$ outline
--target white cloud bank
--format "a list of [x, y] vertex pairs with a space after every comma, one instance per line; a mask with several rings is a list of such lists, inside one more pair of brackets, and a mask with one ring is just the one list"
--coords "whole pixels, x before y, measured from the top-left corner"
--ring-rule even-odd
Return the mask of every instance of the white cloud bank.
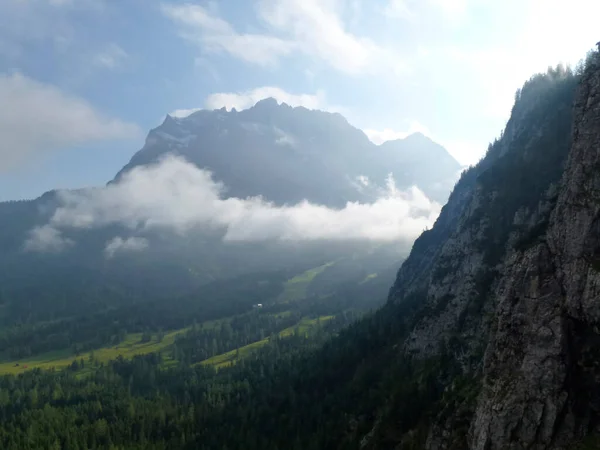
[[9, 170], [33, 157], [42, 153], [83, 144], [93, 141], [139, 137], [140, 132], [137, 126], [100, 114], [92, 106], [82, 99], [66, 94], [54, 86], [41, 83], [17, 73], [10, 75], [0, 75], [0, 105], [4, 106], [0, 111], [0, 134], [2, 141], [0, 148], [0, 172]]
[[[290, 206], [277, 206], [258, 198], [222, 198], [223, 186], [215, 182], [209, 172], [200, 169], [179, 157], [169, 156], [154, 165], [135, 168], [116, 183], [103, 188], [59, 193], [61, 205], [55, 212], [48, 224], [32, 230], [26, 249], [44, 251], [60, 249], [60, 245], [43, 245], [44, 240], [59, 242], [63, 232], [72, 229], [91, 229], [114, 224], [125, 226], [132, 231], [165, 230], [183, 233], [198, 227], [223, 230], [225, 241], [254, 241], [277, 240], [283, 241], [364, 239], [378, 241], [412, 240], [433, 223], [440, 211], [440, 205], [431, 201], [415, 187], [405, 192], [398, 191], [390, 178], [386, 190], [378, 200], [370, 204], [349, 202], [344, 208], [338, 210], [305, 202]], [[116, 239], [107, 244], [107, 256], [120, 249], [143, 250], [148, 242]]]

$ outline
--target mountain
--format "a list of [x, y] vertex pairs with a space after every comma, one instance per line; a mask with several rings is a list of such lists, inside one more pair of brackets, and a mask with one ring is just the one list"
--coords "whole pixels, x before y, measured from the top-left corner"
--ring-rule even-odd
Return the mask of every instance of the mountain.
[[[422, 188], [429, 197], [443, 204], [447, 201], [449, 191], [453, 185], [456, 178], [461, 169], [455, 160], [444, 147], [432, 141], [421, 133], [414, 133], [402, 139], [387, 141], [379, 146], [379, 156], [385, 163], [385, 167], [394, 168], [393, 174], [395, 179], [414, 184]], [[378, 178], [382, 175], [380, 171]], [[452, 179], [452, 186], [449, 185]]]
[[442, 147], [421, 134], [414, 134], [402, 140], [389, 141], [379, 146], [374, 145], [363, 132], [353, 127], [339, 114], [288, 106], [271, 98], [260, 101], [246, 111], [200, 110], [185, 118], [166, 117], [162, 125], [150, 131], [144, 146], [118, 174], [116, 180], [135, 167], [148, 165], [167, 153], [177, 154], [200, 167], [210, 169], [217, 179], [227, 187], [226, 195], [233, 197], [261, 196], [277, 204], [295, 204], [304, 200], [333, 207], [343, 207], [349, 201], [371, 202], [381, 196], [381, 190], [386, 188], [386, 177], [392, 173], [398, 189], [406, 189], [415, 184], [431, 198], [441, 203], [445, 201], [461, 169], [459, 163]]
[[[346, 280], [352, 280], [351, 274], [378, 271], [374, 268], [396, 264], [406, 255], [410, 240], [395, 244], [393, 252], [361, 239], [296, 241], [292, 239], [269, 239], [269, 228], [262, 218], [272, 214], [271, 205], [295, 205], [305, 201], [338, 209], [350, 202], [371, 202], [387, 194], [386, 179], [391, 172], [399, 189], [416, 185], [441, 200], [448, 193], [460, 167], [443, 148], [420, 134], [379, 147], [371, 143], [363, 132], [351, 126], [341, 115], [292, 107], [267, 98], [246, 111], [199, 111], [183, 119], [167, 116], [162, 124], [149, 132], [145, 145], [106, 187], [68, 191], [50, 191], [36, 200], [0, 203], [0, 283], [7, 312], [0, 321], [34, 323], [41, 320], [53, 320], [152, 299], [185, 295], [202, 285], [255, 272], [284, 271], [293, 275], [329, 262], [362, 255], [362, 268], [356, 273], [356, 265], [347, 265]], [[238, 220], [236, 241], [227, 241], [221, 224], [211, 225], [219, 210], [225, 219], [258, 203], [224, 202], [220, 199], [243, 199], [260, 196], [265, 201], [252, 229], [247, 221]], [[174, 162], [175, 172], [164, 172], [162, 162], [167, 155], [185, 158]], [[187, 218], [201, 215], [205, 208], [204, 226], [188, 225]], [[426, 165], [440, 177], [433, 179], [421, 169]], [[197, 168], [210, 170], [214, 181], [209, 181]], [[382, 261], [374, 266], [373, 247]], [[266, 237], [244, 239], [249, 232]], [[281, 228], [289, 218], [282, 215]], [[157, 221], [170, 226], [152, 226]], [[36, 245], [25, 244], [35, 237]]]

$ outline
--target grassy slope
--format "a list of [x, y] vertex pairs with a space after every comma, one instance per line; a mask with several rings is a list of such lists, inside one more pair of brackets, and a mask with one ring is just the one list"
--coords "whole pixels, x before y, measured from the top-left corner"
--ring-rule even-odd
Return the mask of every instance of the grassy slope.
[[306, 293], [309, 286], [312, 281], [316, 276], [324, 271], [328, 267], [332, 266], [336, 262], [330, 262], [321, 266], [308, 270], [305, 272], [292, 278], [285, 283], [284, 290], [279, 296], [278, 301], [284, 303], [300, 300], [306, 297]]
[[[270, 338], [266, 338], [264, 339], [225, 353], [214, 356], [201, 362], [200, 364], [207, 365], [211, 365], [217, 368], [225, 367], [234, 364], [239, 359], [246, 357], [252, 352], [267, 344]], [[306, 333], [308, 332], [319, 323], [322, 323], [333, 318], [335, 316], [323, 316], [313, 319], [307, 318], [303, 318], [299, 323], [292, 327], [286, 328], [279, 333], [279, 336], [285, 337], [293, 334], [297, 329], [299, 333]]]
[[[94, 358], [100, 362], [107, 362], [115, 359], [120, 355], [126, 358], [130, 358], [136, 355], [141, 355], [159, 351], [164, 349], [173, 344], [177, 335], [187, 330], [181, 329], [166, 334], [160, 343], [155, 338], [149, 342], [143, 343], [141, 341], [142, 333], [137, 333], [129, 334], [125, 340], [116, 346], [106, 347], [94, 350]], [[17, 374], [27, 370], [38, 368], [48, 370], [53, 368], [57, 370], [63, 369], [70, 365], [76, 358], [78, 360], [83, 359], [87, 364], [91, 352], [81, 353], [78, 357], [74, 356], [70, 350], [64, 350], [51, 352], [20, 360], [0, 363], [0, 375], [7, 374]]]
[[[173, 344], [177, 335], [185, 332], [187, 328], [166, 333], [161, 343], [154, 338], [149, 342], [141, 343], [142, 333], [129, 334], [125, 340], [118, 345], [93, 350], [94, 360], [105, 363], [120, 356], [127, 358], [165, 350]], [[30, 358], [0, 363], [0, 375], [20, 373], [37, 368], [47, 370], [53, 369], [62, 370], [66, 368], [76, 360], [83, 360], [87, 364], [90, 358], [91, 351], [82, 353], [75, 357], [69, 349], [45, 353]], [[330, 320], [334, 316], [324, 316], [316, 319], [304, 318], [296, 325], [281, 331], [280, 336], [284, 337], [292, 334], [297, 327], [300, 333], [306, 333], [319, 322]], [[217, 355], [202, 362], [202, 364], [211, 364], [218, 368], [236, 362], [236, 350], [222, 354]], [[264, 345], [268, 342], [268, 338], [239, 348], [239, 359]], [[201, 324], [205, 328], [211, 328], [217, 326], [220, 321], [211, 321]], [[168, 366], [176, 362], [170, 360], [170, 356], [164, 354], [165, 366]], [[278, 314], [289, 314], [289, 311]]]
[[359, 284], [363, 284], [377, 277], [379, 275], [376, 273], [370, 273], [372, 274], [368, 274]]
[[[129, 334], [124, 341], [117, 345], [94, 350], [94, 358], [99, 362], [107, 362], [115, 359], [119, 356], [126, 358], [164, 350], [173, 344], [177, 335], [186, 331], [188, 328], [168, 332], [160, 343], [154, 338], [149, 342], [141, 343], [141, 333]], [[76, 360], [83, 360], [88, 363], [91, 352], [85, 352], [75, 357], [70, 349], [63, 349], [18, 360], [0, 362], [0, 375], [9, 374], [16, 374], [37, 368], [48, 370], [52, 369], [61, 370], [66, 368]], [[306, 297], [306, 292], [312, 280], [335, 262], [330, 262], [308, 270], [294, 277], [287, 281], [283, 291], [277, 300], [284, 303], [301, 300]], [[292, 334], [297, 327], [300, 333], [307, 333], [319, 320], [325, 321], [330, 319], [334, 316], [324, 316], [317, 319], [303, 318], [298, 324], [280, 332], [280, 336], [284, 337]], [[214, 365], [220, 367], [234, 363], [236, 359], [236, 350], [228, 352], [211, 358], [201, 363]], [[268, 343], [268, 338], [237, 349], [240, 358]], [[208, 321], [201, 324], [204, 329], [211, 329], [232, 318], [226, 318], [218, 320]], [[175, 363], [165, 354], [165, 367]], [[290, 315], [291, 311], [285, 311], [276, 314], [280, 316]]]

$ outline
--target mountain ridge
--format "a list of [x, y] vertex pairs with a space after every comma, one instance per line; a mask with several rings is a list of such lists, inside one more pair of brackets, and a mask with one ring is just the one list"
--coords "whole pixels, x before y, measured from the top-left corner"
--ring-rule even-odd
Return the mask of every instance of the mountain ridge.
[[[385, 179], [391, 172], [402, 190], [414, 184], [438, 202], [443, 202], [462, 167], [443, 147], [421, 134], [378, 145], [372, 143], [363, 131], [352, 126], [341, 114], [290, 106], [272, 98], [262, 100], [252, 107], [241, 111], [221, 109], [197, 111], [184, 118], [175, 118], [167, 115], [161, 125], [151, 130], [142, 149], [138, 151], [112, 181], [120, 179], [123, 174], [135, 167], [153, 162], [168, 151], [181, 155], [198, 166], [209, 169], [229, 188], [228, 195], [241, 198], [260, 195], [277, 204], [293, 204], [304, 200], [333, 207], [342, 207], [349, 201], [371, 202], [379, 196], [378, 188], [385, 188]], [[277, 177], [278, 190], [270, 189], [263, 181], [269, 177]], [[359, 176], [373, 184], [356, 189], [356, 180]], [[403, 158], [412, 147], [419, 158]], [[438, 170], [428, 171], [423, 168], [428, 165]]]

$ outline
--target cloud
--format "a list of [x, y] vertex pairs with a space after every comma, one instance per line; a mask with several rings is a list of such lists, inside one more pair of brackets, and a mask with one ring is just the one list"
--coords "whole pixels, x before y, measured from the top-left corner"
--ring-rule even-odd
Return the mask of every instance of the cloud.
[[385, 15], [391, 18], [396, 18], [413, 20], [415, 16], [415, 11], [411, 8], [406, 0], [390, 0], [384, 9]]
[[297, 143], [296, 138], [292, 135], [287, 133], [282, 130], [275, 128], [275, 132], [278, 136], [275, 142], [277, 145], [284, 146], [288, 146], [293, 148], [297, 147]]
[[93, 57], [93, 64], [99, 67], [110, 69], [115, 69], [121, 66], [129, 56], [119, 45], [112, 43], [107, 46]]
[[[230, 92], [214, 93], [208, 96], [205, 102], [205, 109], [211, 110], [225, 108], [230, 111], [233, 107], [237, 110], [242, 110], [247, 109], [255, 105], [258, 101], [269, 98], [273, 98], [280, 103], [285, 103], [293, 107], [301, 106], [310, 109], [315, 109], [327, 111], [343, 113], [347, 111], [342, 107], [328, 104], [324, 91], [318, 91], [314, 94], [296, 94], [288, 92], [278, 87], [272, 86], [266, 86], [245, 91], [237, 92]], [[178, 109], [171, 112], [171, 116], [180, 118], [185, 117], [204, 108], [190, 108], [188, 109]]]
[[178, 109], [173, 111], [168, 114], [172, 116], [173, 117], [180, 118], [184, 118], [194, 113], [195, 112], [202, 110], [202, 108], [191, 108], [189, 109]]
[[17, 73], [12, 75], [0, 75], [0, 104], [6, 106], [0, 110], [0, 136], [2, 136], [2, 145], [0, 149], [0, 172], [9, 170], [45, 152], [87, 143], [93, 141], [130, 138], [138, 137], [141, 133], [135, 125], [102, 115], [84, 100], [67, 94], [52, 85], [44, 84]]
[[[60, 192], [58, 196], [60, 205], [45, 228], [55, 230], [55, 236], [72, 229], [92, 229], [117, 224], [135, 232], [154, 230], [169, 231], [182, 234], [194, 229], [222, 230], [225, 241], [259, 241], [272, 240], [287, 241], [367, 239], [377, 241], [412, 241], [427, 227], [432, 225], [440, 210], [440, 205], [431, 201], [415, 187], [405, 191], [398, 191], [391, 177], [379, 200], [369, 204], [350, 202], [342, 209], [333, 209], [305, 201], [291, 206], [276, 206], [260, 198], [222, 198], [223, 186], [213, 180], [210, 173], [195, 166], [182, 158], [170, 155], [153, 165], [138, 167], [125, 174], [120, 181], [103, 188]], [[144, 244], [140, 241], [115, 240], [110, 250], [127, 246], [131, 249], [140, 249]]]
[[421, 133], [431, 138], [431, 134], [428, 129], [428, 128], [416, 121], [411, 121], [407, 130], [405, 131], [399, 131], [388, 128], [382, 130], [368, 129], [364, 129], [363, 131], [372, 142], [378, 145], [382, 144], [384, 142], [392, 140], [403, 139], [412, 134], [417, 133]]
[[391, 49], [382, 47], [369, 38], [356, 35], [348, 31], [336, 6], [338, 2], [311, 0], [261, 0], [258, 4], [258, 15], [268, 29], [261, 33], [240, 33], [227, 21], [199, 5], [186, 4], [178, 5], [162, 4], [162, 12], [179, 26], [180, 36], [199, 45], [205, 53], [226, 53], [244, 61], [262, 66], [272, 66], [277, 64], [281, 58], [300, 53], [315, 58], [337, 70], [349, 74], [358, 74], [379, 72], [383, 69], [397, 73], [406, 70], [400, 57]]
[[305, 53], [323, 61], [339, 71], [349, 74], [355, 74], [378, 71], [383, 67], [401, 70], [400, 58], [390, 50], [379, 45], [369, 38], [353, 34], [347, 30], [339, 10], [339, 2], [316, 0], [262, 0], [259, 4], [259, 13], [261, 18], [271, 27], [279, 32], [288, 34], [297, 44], [297, 48]]
[[291, 106], [302, 106], [311, 109], [326, 109], [326, 103], [324, 94], [321, 90], [315, 94], [296, 94], [290, 93], [278, 87], [268, 86], [241, 92], [217, 93], [209, 95], [205, 102], [206, 109], [219, 109], [223, 107], [229, 110], [233, 108], [240, 110], [246, 109], [252, 107], [259, 101], [268, 98], [274, 98], [280, 103], [285, 103]]
[[149, 245], [147, 239], [138, 237], [131, 237], [124, 239], [121, 237], [116, 237], [107, 242], [105, 249], [105, 254], [107, 258], [112, 258], [118, 252], [138, 252], [146, 249]]
[[34, 252], [59, 252], [74, 244], [74, 241], [63, 237], [61, 232], [57, 229], [49, 225], [42, 226], [36, 227], [29, 232], [29, 236], [24, 245], [24, 250]]
[[368, 187], [370, 182], [368, 177], [364, 175], [361, 175], [357, 177], [357, 180], [362, 186], [367, 187]]
[[450, 20], [451, 22], [456, 23], [465, 18], [469, 8], [469, 3], [474, 3], [474, 0], [389, 0], [383, 11], [388, 18], [403, 19], [413, 21], [424, 19], [433, 14], [440, 14], [446, 21]]
[[180, 35], [184, 38], [201, 46], [202, 49], [209, 53], [226, 53], [250, 63], [254, 63], [263, 66], [273, 65], [283, 56], [288, 55], [293, 51], [294, 43], [277, 37], [260, 34], [244, 33], [237, 32], [228, 22], [212, 14], [206, 9], [198, 5], [187, 4], [173, 5], [163, 3], [161, 7], [162, 13], [180, 26]]

